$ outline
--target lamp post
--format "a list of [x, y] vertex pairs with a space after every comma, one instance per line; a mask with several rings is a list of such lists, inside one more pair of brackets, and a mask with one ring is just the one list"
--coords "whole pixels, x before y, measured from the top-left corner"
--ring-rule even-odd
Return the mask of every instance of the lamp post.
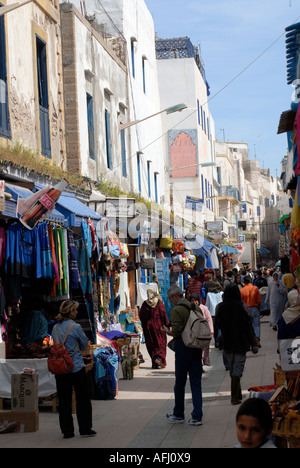
[[143, 119], [134, 121], [119, 125], [119, 131], [123, 130], [139, 123], [149, 119], [165, 112], [168, 114], [171, 114], [176, 112], [180, 112], [188, 107], [187, 106], [186, 104], [179, 104], [165, 109], [149, 116]]
[[1, 16], [7, 13], [25, 5], [33, 1], [34, 0], [25, 0], [22, 2], [15, 3], [7, 6], [4, 6], [0, 7], [0, 16]]

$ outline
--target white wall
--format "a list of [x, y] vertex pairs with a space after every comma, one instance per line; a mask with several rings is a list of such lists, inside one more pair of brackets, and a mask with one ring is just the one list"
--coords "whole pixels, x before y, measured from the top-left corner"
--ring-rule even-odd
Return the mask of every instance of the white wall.
[[[121, 143], [120, 133], [118, 128], [120, 111], [120, 106], [124, 109], [127, 103], [127, 95], [126, 70], [112, 51], [109, 46], [104, 43], [99, 36], [92, 32], [90, 25], [80, 14], [75, 14], [75, 29], [77, 80], [81, 162], [81, 174], [97, 181], [101, 173], [106, 178], [126, 190], [130, 190], [130, 169], [127, 161], [127, 178], [122, 176]], [[91, 159], [89, 155], [88, 126], [86, 93], [93, 97], [95, 152], [95, 160]], [[105, 117], [105, 108], [109, 111], [111, 118], [111, 142], [112, 170], [108, 169], [107, 164]]]
[[[176, 59], [158, 59], [157, 61], [160, 95], [162, 107], [166, 108], [181, 103], [185, 103], [189, 108], [181, 112], [163, 116], [163, 129], [165, 134], [165, 143], [168, 148], [168, 135], [170, 130], [195, 130], [197, 134], [198, 158], [198, 163], [206, 163], [215, 161], [214, 146], [214, 123], [207, 104], [207, 90], [206, 85], [193, 57]], [[195, 222], [199, 227], [203, 228], [204, 222], [214, 220], [215, 204], [216, 198], [212, 204], [210, 201], [210, 208], [205, 203], [201, 214], [185, 209], [185, 201], [187, 196], [202, 198], [202, 190], [201, 175], [208, 180], [213, 188], [213, 195], [215, 194], [214, 183], [214, 169], [210, 167], [205, 168], [198, 165], [198, 177], [180, 178], [169, 178], [169, 171], [166, 169], [166, 202], [168, 203], [173, 189], [173, 195], [175, 212], [189, 220]], [[210, 123], [210, 140], [198, 120], [198, 101]], [[170, 167], [169, 150], [165, 162], [166, 168]], [[214, 211], [211, 209], [214, 205]]]
[[[158, 90], [155, 51], [155, 33], [153, 19], [143, 0], [102, 0], [101, 5], [95, 0], [85, 1], [85, 7], [88, 15], [93, 16], [99, 25], [103, 25], [104, 34], [116, 37], [122, 37], [126, 40], [127, 48], [128, 86], [129, 108], [126, 121], [132, 121], [139, 120], [156, 113], [162, 110]], [[154, 200], [154, 172], [158, 172], [158, 202], [164, 193], [164, 143], [162, 137], [161, 117], [157, 116], [126, 130], [126, 134], [128, 138], [127, 157], [132, 169], [132, 190], [138, 193], [137, 152], [141, 152], [141, 179], [142, 189], [141, 194], [148, 199], [148, 184], [147, 161], [150, 161], [151, 200]], [[133, 78], [131, 52], [131, 38], [136, 40], [134, 48], [135, 76]], [[145, 73], [146, 93], [143, 89], [143, 77], [142, 68], [143, 56], [145, 60]], [[81, 4], [79, 0], [72, 2], [80, 9]], [[113, 170], [111, 177], [115, 174]]]

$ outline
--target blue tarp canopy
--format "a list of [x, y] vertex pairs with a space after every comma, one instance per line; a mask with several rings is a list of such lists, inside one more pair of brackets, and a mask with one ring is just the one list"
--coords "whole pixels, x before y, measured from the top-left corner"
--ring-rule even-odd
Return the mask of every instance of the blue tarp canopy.
[[188, 250], [192, 250], [194, 254], [194, 255], [198, 256], [201, 255], [207, 257], [211, 255], [211, 250], [213, 249], [217, 249], [215, 245], [208, 241], [203, 237], [199, 235], [196, 235], [193, 239], [185, 238], [185, 245]]
[[236, 248], [224, 245], [222, 247], [221, 245], [221, 250], [225, 252], [225, 253], [232, 254], [230, 253], [236, 254], [240, 253], [238, 249]]
[[270, 252], [269, 251], [263, 248], [259, 248], [261, 249], [258, 249], [258, 252], [262, 254], [266, 254]]

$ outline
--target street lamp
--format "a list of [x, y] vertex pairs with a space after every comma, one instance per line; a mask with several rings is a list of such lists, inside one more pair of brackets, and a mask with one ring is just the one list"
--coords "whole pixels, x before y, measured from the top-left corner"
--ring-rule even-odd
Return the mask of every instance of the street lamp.
[[176, 112], [180, 112], [188, 107], [187, 106], [186, 104], [179, 104], [165, 109], [161, 111], [147, 117], [143, 119], [134, 121], [119, 125], [119, 129], [120, 131], [132, 126], [149, 119], [165, 112], [168, 114], [171, 114]]
[[25, 5], [33, 1], [34, 0], [24, 0], [26, 1], [16, 3], [6, 6], [4, 6], [0, 7], [0, 16], [1, 16], [20, 7]]

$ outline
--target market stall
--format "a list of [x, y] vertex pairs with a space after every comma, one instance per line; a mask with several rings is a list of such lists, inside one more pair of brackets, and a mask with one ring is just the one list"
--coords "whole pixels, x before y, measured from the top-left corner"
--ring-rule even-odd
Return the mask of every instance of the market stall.
[[[94, 353], [96, 348], [113, 348], [111, 342], [99, 342], [98, 337], [99, 325], [105, 322], [107, 330], [116, 322], [118, 307], [117, 301], [126, 289], [126, 281], [119, 280], [125, 270], [126, 254], [126, 245], [121, 246], [117, 239], [110, 243], [109, 236], [102, 239], [99, 235], [98, 224], [103, 218], [81, 202], [71, 193], [63, 193], [51, 212], [31, 230], [26, 228], [17, 218], [17, 204], [19, 198], [28, 198], [42, 186], [36, 185], [32, 191], [24, 187], [6, 184], [7, 197], [0, 218], [0, 282], [1, 304], [0, 312], [1, 328], [0, 338], [1, 354], [0, 370], [3, 384], [0, 398], [10, 397], [9, 376], [13, 370], [21, 371], [24, 367], [38, 369], [39, 377], [39, 398], [56, 392], [55, 379], [47, 370], [47, 353], [51, 344], [51, 332], [62, 300], [71, 298], [79, 303], [77, 319], [88, 337], [93, 348], [89, 357]], [[117, 255], [112, 255], [110, 246], [117, 243], [121, 249]]]

